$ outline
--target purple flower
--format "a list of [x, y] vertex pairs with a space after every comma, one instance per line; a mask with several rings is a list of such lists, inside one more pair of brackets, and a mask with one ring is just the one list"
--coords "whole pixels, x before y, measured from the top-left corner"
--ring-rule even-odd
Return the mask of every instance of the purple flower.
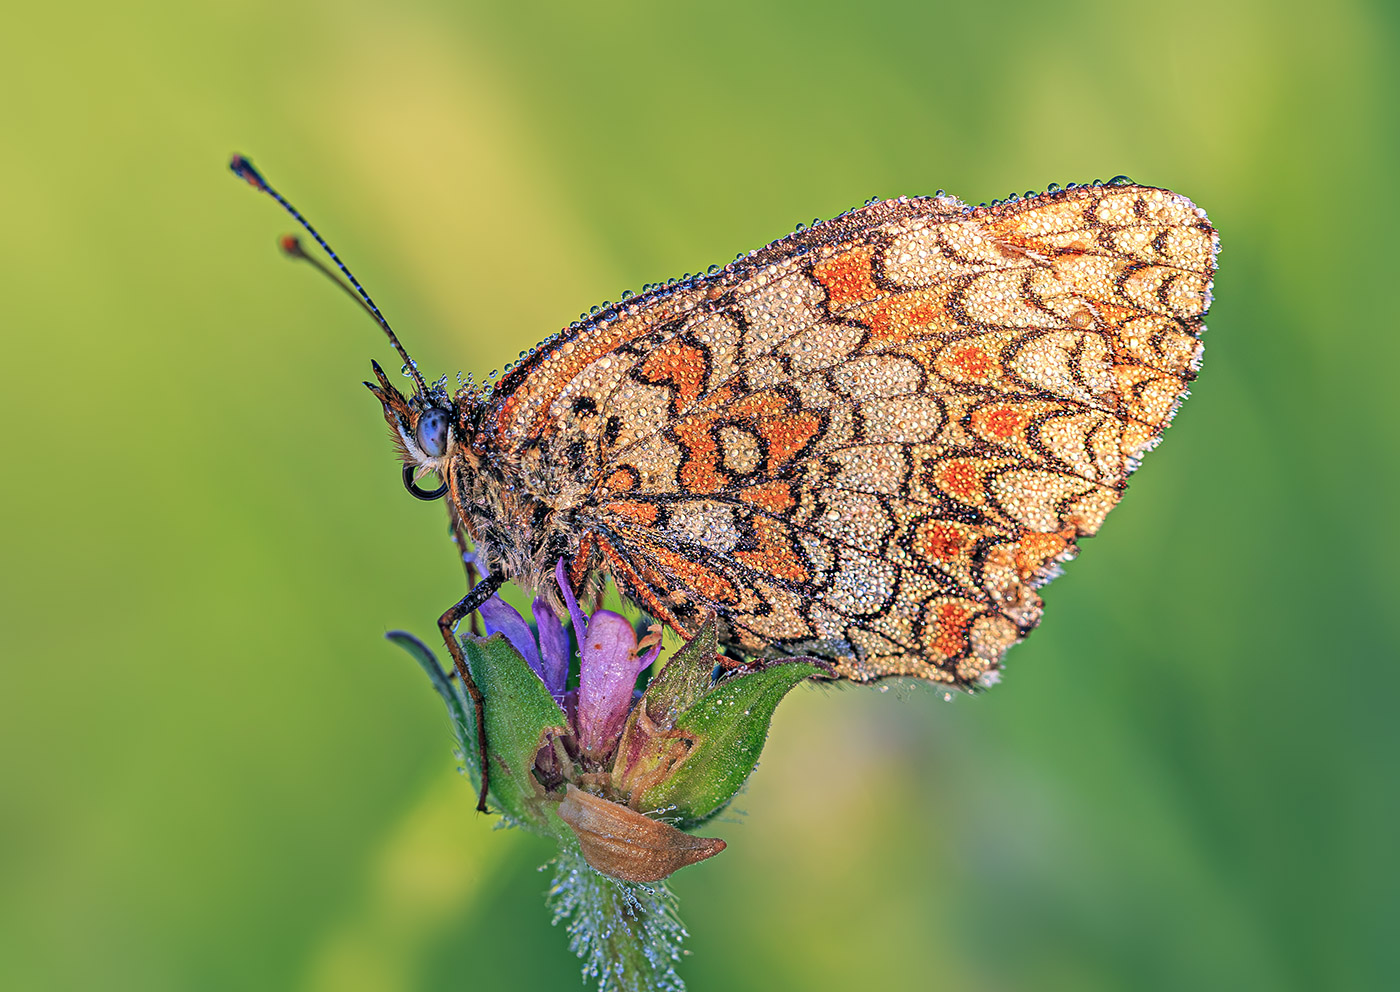
[[556, 568], [556, 578], [572, 619], [580, 654], [580, 680], [577, 709], [576, 730], [581, 747], [587, 752], [597, 755], [607, 754], [615, 746], [633, 702], [633, 692], [638, 675], [655, 661], [660, 651], [660, 639], [641, 657], [634, 627], [625, 617], [607, 610], [596, 610], [591, 617], [585, 617], [579, 607], [570, 585], [562, 558]]
[[569, 666], [568, 637], [563, 626], [545, 599], [537, 598], [531, 606], [538, 633], [538, 642], [521, 614], [496, 595], [480, 609], [488, 635], [501, 632], [539, 676], [554, 698], [564, 702], [574, 721], [574, 730], [582, 750], [599, 757], [610, 753], [616, 745], [634, 700], [634, 687], [639, 674], [654, 663], [660, 652], [660, 637], [642, 655], [632, 623], [619, 614], [601, 609], [585, 617], [577, 602], [561, 558], [556, 569], [556, 578], [569, 613], [579, 648], [580, 672], [576, 706], [569, 706], [565, 698]]
[[569, 667], [568, 637], [561, 623], [545, 600], [538, 598], [532, 603], [532, 613], [539, 633], [538, 644], [527, 623], [517, 610], [496, 595], [479, 608], [488, 636], [500, 631], [520, 653], [556, 699], [562, 698], [565, 692]]

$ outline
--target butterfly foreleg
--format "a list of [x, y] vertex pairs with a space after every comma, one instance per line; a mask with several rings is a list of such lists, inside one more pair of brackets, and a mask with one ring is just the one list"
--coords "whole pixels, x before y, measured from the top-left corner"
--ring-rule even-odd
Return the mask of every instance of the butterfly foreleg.
[[486, 801], [489, 784], [489, 769], [487, 751], [487, 736], [484, 717], [484, 697], [475, 682], [466, 663], [461, 644], [455, 633], [456, 625], [465, 617], [474, 613], [492, 597], [505, 580], [503, 575], [492, 573], [473, 586], [465, 596], [439, 618], [438, 625], [457, 672], [472, 701], [477, 733], [478, 754], [481, 779], [477, 809], [482, 812], [488, 812]]

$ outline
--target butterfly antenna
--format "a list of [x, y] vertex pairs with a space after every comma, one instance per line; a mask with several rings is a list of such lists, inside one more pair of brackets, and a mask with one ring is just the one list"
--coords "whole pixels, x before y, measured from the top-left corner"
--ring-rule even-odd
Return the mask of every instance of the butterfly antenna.
[[309, 263], [350, 297], [356, 305], [378, 322], [378, 318], [375, 313], [355, 291], [352, 287], [321, 261], [306, 252], [297, 236], [288, 234], [279, 238], [279, 246], [288, 257]]
[[288, 200], [269, 184], [248, 159], [241, 155], [233, 155], [229, 169], [256, 189], [269, 195], [307, 231], [349, 282], [348, 287], [328, 268], [303, 250], [298, 239], [292, 236], [281, 238], [281, 247], [288, 256], [310, 262], [354, 298], [379, 325], [403, 359], [407, 370], [420, 392], [426, 395], [429, 391], [416, 363], [410, 356], [381, 312], [353, 274], [319, 233]]

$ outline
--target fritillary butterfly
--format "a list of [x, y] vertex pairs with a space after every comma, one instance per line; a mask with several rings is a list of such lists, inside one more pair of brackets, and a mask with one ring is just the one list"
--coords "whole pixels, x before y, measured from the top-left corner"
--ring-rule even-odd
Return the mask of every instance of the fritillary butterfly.
[[447, 391], [423, 384], [407, 399], [378, 372], [377, 394], [409, 471], [436, 471], [490, 578], [443, 619], [444, 634], [504, 579], [547, 590], [561, 557], [578, 594], [609, 578], [636, 605], [686, 635], [713, 611], [725, 644], [747, 655], [810, 655], [829, 660], [840, 676], [860, 682], [911, 675], [966, 689], [994, 682], [1004, 653], [1040, 623], [1043, 603], [1035, 591], [1102, 525], [1140, 459], [1160, 438], [1198, 368], [1219, 239], [1202, 211], [1177, 193], [1116, 180], [972, 207], [945, 195], [877, 201], [795, 233], [710, 272], [663, 285], [598, 310], [544, 342], [489, 387]]
[[[880, 201], [786, 237], [723, 268], [608, 307], [542, 344], [484, 394], [459, 393], [452, 408], [455, 452], [419, 464], [444, 471], [450, 495], [492, 569], [540, 588], [563, 555], [579, 588], [607, 574], [634, 603], [684, 634], [712, 609], [722, 621], [725, 642], [745, 652], [816, 655], [853, 680], [914, 675], [964, 687], [991, 680], [1005, 651], [1038, 624], [1043, 606], [1035, 591], [1102, 523], [1143, 454], [1156, 443], [1198, 366], [1218, 239], [1202, 211], [1176, 193], [1129, 184], [1072, 188], [974, 209], [948, 196]], [[414, 410], [383, 392], [390, 424], [412, 433]]]

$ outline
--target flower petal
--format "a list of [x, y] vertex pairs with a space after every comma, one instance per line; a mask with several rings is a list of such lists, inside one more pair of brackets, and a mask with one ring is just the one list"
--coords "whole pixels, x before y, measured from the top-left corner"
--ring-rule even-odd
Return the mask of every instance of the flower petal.
[[563, 694], [566, 686], [569, 668], [569, 638], [562, 624], [546, 600], [538, 597], [531, 606], [538, 632], [542, 663], [542, 677], [551, 694], [557, 698]]
[[546, 684], [539, 650], [529, 626], [517, 610], [496, 595], [482, 605], [479, 611], [484, 621], [488, 636], [501, 632]]
[[575, 631], [575, 636], [578, 643], [582, 644], [586, 627], [587, 621], [579, 607], [568, 576], [565, 562], [562, 558], [558, 560], [555, 572], [557, 582], [572, 620]]
[[589, 619], [585, 635], [580, 642], [580, 681], [578, 707], [578, 732], [582, 748], [595, 754], [605, 754], [614, 746], [633, 702], [633, 691], [637, 677], [650, 658], [639, 659], [635, 656], [636, 636], [632, 624], [625, 618], [608, 610], [599, 610]]

